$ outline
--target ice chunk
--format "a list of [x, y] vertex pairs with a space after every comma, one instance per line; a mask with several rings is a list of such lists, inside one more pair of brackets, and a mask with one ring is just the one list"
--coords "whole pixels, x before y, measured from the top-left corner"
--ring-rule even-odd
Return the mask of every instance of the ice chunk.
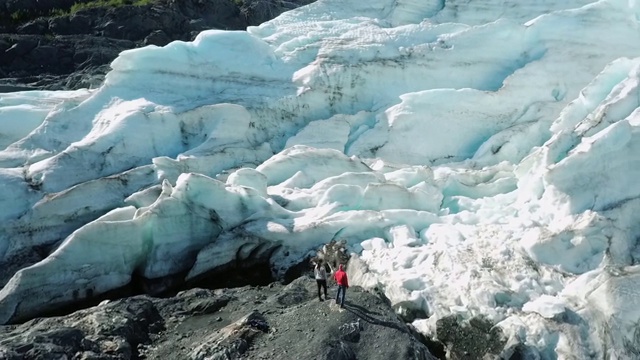
[[420, 244], [420, 240], [416, 234], [414, 229], [407, 225], [401, 225], [392, 227], [388, 231], [388, 236], [391, 243], [393, 243], [394, 247], [409, 246], [415, 246]]
[[564, 313], [566, 306], [565, 302], [563, 300], [553, 296], [546, 295], [542, 295], [534, 300], [524, 304], [522, 310], [525, 312], [534, 312], [540, 315], [545, 318], [553, 318], [558, 315]]
[[383, 249], [387, 248], [387, 245], [384, 239], [377, 237], [375, 238], [368, 239], [362, 242], [361, 245], [364, 250], [370, 251], [376, 249]]

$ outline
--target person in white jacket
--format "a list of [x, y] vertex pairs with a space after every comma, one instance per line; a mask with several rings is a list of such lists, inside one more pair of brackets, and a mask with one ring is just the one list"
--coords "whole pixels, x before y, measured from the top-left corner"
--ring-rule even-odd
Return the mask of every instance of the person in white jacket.
[[327, 299], [327, 272], [323, 263], [320, 259], [316, 264], [314, 269], [314, 273], [317, 284], [318, 293], [318, 297], [320, 301], [324, 301], [321, 295], [321, 289], [325, 290], [324, 291], [324, 298]]

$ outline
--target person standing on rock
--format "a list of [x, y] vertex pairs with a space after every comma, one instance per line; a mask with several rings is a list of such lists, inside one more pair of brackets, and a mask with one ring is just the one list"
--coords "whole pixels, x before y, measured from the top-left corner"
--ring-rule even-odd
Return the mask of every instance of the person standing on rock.
[[336, 297], [336, 304], [339, 303], [341, 308], [344, 308], [344, 304], [346, 293], [346, 289], [349, 287], [348, 282], [348, 278], [346, 273], [342, 264], [340, 264], [339, 269], [335, 272], [334, 277], [338, 286], [338, 289]]
[[315, 278], [317, 283], [318, 297], [320, 301], [324, 301], [321, 295], [321, 289], [325, 290], [324, 291], [324, 298], [327, 299], [327, 275], [326, 268], [321, 260], [316, 263], [314, 271]]

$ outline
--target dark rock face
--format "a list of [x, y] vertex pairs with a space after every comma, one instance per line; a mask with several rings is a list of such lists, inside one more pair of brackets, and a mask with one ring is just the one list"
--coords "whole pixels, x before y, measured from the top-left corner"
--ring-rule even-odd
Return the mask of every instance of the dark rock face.
[[75, 3], [84, 3], [91, 0], [50, 0], [46, 1], [30, 0], [0, 0], [0, 15], [8, 15], [23, 11], [28, 11], [39, 14], [46, 13], [54, 9], [66, 9], [71, 7]]
[[475, 317], [466, 322], [461, 323], [454, 316], [450, 316], [437, 320], [436, 325], [437, 339], [446, 345], [448, 354], [448, 359], [457, 360], [466, 360], [491, 358], [497, 358], [504, 348], [506, 341], [500, 329], [496, 327], [489, 321], [480, 317]]
[[[141, 6], [128, 5], [111, 8], [88, 8], [69, 15], [38, 18], [21, 23], [3, 23], [0, 27], [0, 84], [7, 85], [28, 86], [41, 89], [73, 89], [99, 86], [108, 70], [108, 65], [123, 50], [149, 45], [163, 46], [174, 40], [190, 41], [201, 31], [208, 29], [242, 30], [270, 19], [289, 9], [313, 2], [313, 0], [271, 1], [267, 2], [254, 0], [237, 1], [231, 0], [156, 0], [153, 4]], [[0, 18], [9, 19], [12, 14], [20, 13], [47, 14], [54, 9], [67, 9], [75, 3], [91, 1], [63, 0], [40, 1], [30, 0], [0, 0]]]
[[412, 302], [407, 301], [405, 302], [401, 302], [394, 305], [393, 308], [400, 317], [407, 323], [411, 323], [417, 319], [424, 319], [428, 317], [424, 309], [416, 307]]
[[63, 358], [74, 359], [132, 359], [137, 352], [138, 346], [150, 343], [164, 327], [164, 321], [153, 301], [148, 298], [139, 297], [116, 301], [90, 309], [83, 310], [62, 318], [35, 319], [19, 326], [0, 327], [0, 358], [10, 360], [17, 359], [59, 359]]
[[96, 86], [102, 82], [109, 64], [122, 51], [137, 46], [132, 41], [99, 37], [70, 35], [66, 36], [44, 37], [37, 35], [0, 35], [0, 51], [8, 45], [0, 59], [0, 67], [9, 79], [0, 80], [8, 84], [23, 85], [45, 89], [72, 89]]
[[169, 298], [157, 298], [138, 296], [114, 301], [60, 317], [35, 319], [20, 325], [0, 326], [0, 359], [7, 359], [143, 359], [304, 359], [349, 360], [360, 359], [379, 360], [396, 359], [419, 360], [434, 359], [425, 346], [416, 338], [385, 301], [375, 295], [354, 287], [348, 289], [345, 309], [340, 309], [331, 301], [319, 301], [316, 296], [314, 279], [306, 277], [298, 279], [286, 286], [275, 283], [262, 287], [247, 287], [215, 290], [191, 289]]

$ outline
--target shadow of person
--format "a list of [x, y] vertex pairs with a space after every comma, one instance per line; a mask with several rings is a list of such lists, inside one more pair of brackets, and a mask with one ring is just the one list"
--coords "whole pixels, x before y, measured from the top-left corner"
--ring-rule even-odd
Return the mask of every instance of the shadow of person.
[[377, 312], [372, 311], [361, 306], [354, 304], [351, 303], [347, 301], [345, 301], [345, 308], [348, 307], [350, 307], [363, 313], [370, 315], [382, 316], [382, 314]]
[[350, 312], [361, 319], [367, 322], [372, 324], [386, 327], [395, 329], [404, 333], [409, 333], [409, 329], [401, 324], [384, 320], [385, 319], [377, 318], [372, 315], [382, 316], [381, 314], [369, 311], [369, 310], [361, 306], [355, 305], [345, 301], [344, 308], [345, 310]]

